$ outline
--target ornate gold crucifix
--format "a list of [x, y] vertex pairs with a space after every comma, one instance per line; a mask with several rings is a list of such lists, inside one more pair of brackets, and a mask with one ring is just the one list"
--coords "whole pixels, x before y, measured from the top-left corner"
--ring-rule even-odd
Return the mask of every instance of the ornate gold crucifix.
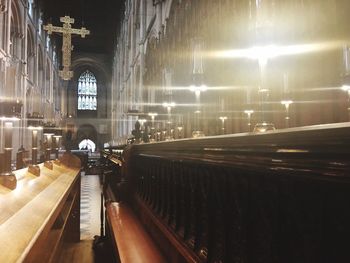
[[52, 34], [53, 32], [62, 33], [63, 35], [63, 43], [62, 47], [63, 59], [63, 70], [59, 72], [60, 77], [65, 80], [70, 80], [73, 76], [73, 71], [70, 70], [71, 60], [71, 52], [73, 48], [71, 44], [71, 35], [73, 34], [77, 34], [81, 36], [83, 38], [85, 38], [85, 36], [90, 34], [90, 31], [83, 27], [80, 29], [76, 29], [72, 28], [71, 24], [74, 24], [74, 19], [68, 16], [60, 17], [60, 21], [65, 24], [63, 24], [63, 27], [53, 26], [50, 22], [50, 24], [44, 26], [44, 30], [48, 31], [48, 34]]

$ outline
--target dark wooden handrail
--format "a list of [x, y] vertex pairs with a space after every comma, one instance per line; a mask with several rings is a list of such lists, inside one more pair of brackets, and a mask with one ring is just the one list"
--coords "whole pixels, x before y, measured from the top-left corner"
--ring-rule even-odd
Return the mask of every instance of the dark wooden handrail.
[[158, 263], [162, 263], [167, 262], [152, 241], [144, 228], [139, 223], [134, 214], [129, 207], [123, 204], [110, 202], [106, 204], [106, 218], [112, 244], [118, 248], [119, 263], [130, 263], [128, 262], [137, 263], [147, 262]]
[[133, 145], [124, 150], [123, 157], [122, 176], [128, 183], [129, 195], [127, 199], [166, 255], [170, 246], [176, 247], [178, 261], [219, 262], [350, 262], [350, 212], [348, 208], [350, 200], [350, 123], [336, 124], [289, 129], [262, 134], [243, 134], [201, 138], [149, 144]]
[[255, 166], [268, 169], [275, 169], [304, 170], [306, 174], [309, 169], [312, 174], [319, 172], [321, 174], [335, 176], [350, 176], [347, 172], [349, 170], [350, 140], [350, 123], [343, 123], [341, 124], [333, 124], [321, 126], [312, 126], [289, 129], [261, 134], [251, 134], [247, 133], [241, 134], [180, 140], [175, 141], [150, 144], [132, 145], [131, 149], [125, 151], [124, 157], [126, 160], [130, 156], [142, 155], [157, 158], [173, 159], [187, 161], [211, 163], [219, 165], [237, 166], [255, 169]]

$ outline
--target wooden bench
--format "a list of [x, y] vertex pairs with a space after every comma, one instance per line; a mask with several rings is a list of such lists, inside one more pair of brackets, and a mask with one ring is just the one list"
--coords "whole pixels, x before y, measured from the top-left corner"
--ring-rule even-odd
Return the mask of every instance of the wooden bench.
[[53, 170], [46, 169], [43, 164], [39, 164], [41, 171], [41, 175], [37, 177], [29, 173], [27, 169], [23, 169], [14, 171], [17, 181], [17, 188], [13, 191], [0, 185], [0, 252], [0, 262], [57, 262], [62, 252], [62, 247], [66, 244], [80, 241], [80, 161], [77, 157], [67, 154], [61, 160], [61, 165], [55, 165]]
[[163, 256], [158, 248], [144, 228], [142, 224], [127, 204], [114, 202], [110, 202], [106, 204], [106, 225], [108, 229], [108, 234], [113, 246], [116, 248], [117, 260], [122, 263], [142, 263], [151, 262], [153, 263], [168, 262]]

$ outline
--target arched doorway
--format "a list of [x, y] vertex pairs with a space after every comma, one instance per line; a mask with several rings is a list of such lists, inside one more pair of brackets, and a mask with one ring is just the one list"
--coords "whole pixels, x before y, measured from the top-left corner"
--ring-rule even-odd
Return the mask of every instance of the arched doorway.
[[89, 139], [86, 139], [82, 140], [79, 144], [79, 150], [88, 150], [92, 152], [95, 152], [96, 150], [96, 144], [92, 141]]
[[82, 146], [85, 150], [86, 148], [90, 150], [95, 149], [93, 150], [94, 152], [97, 148], [97, 134], [98, 136], [96, 129], [93, 125], [89, 124], [84, 124], [80, 126], [77, 132], [77, 141], [79, 145], [79, 149], [81, 149]]

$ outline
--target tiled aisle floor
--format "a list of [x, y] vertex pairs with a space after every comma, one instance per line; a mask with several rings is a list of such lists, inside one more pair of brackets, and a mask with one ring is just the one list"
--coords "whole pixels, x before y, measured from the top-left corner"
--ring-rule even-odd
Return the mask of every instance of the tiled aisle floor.
[[80, 240], [92, 240], [95, 235], [100, 235], [100, 198], [101, 190], [100, 183], [98, 175], [81, 175], [81, 207], [80, 230]]
[[95, 259], [92, 247], [93, 243], [93, 237], [96, 235], [100, 235], [100, 197], [101, 189], [98, 175], [81, 175], [81, 208], [80, 231], [80, 237], [81, 241], [77, 243], [67, 243], [63, 244], [63, 248], [62, 252], [58, 261], [60, 263], [74, 263], [78, 262], [87, 263], [92, 263], [105, 262]]

